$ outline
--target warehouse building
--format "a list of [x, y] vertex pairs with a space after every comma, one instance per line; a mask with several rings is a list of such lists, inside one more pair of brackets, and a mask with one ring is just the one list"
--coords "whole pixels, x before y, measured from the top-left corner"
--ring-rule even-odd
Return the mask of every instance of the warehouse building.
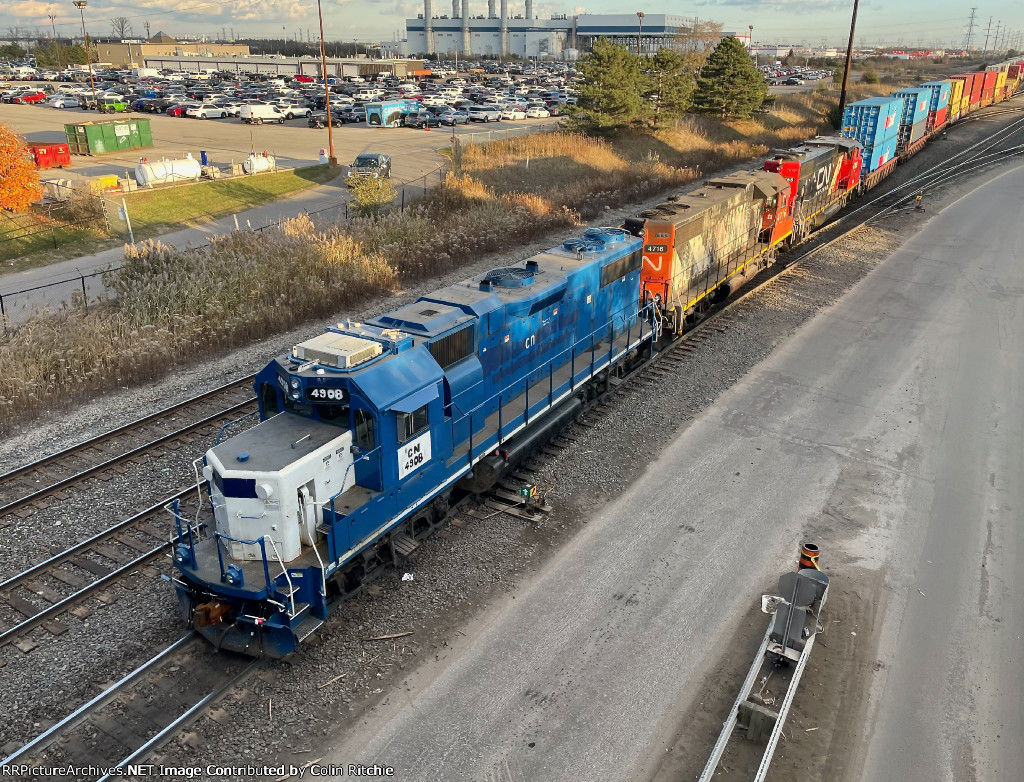
[[99, 60], [120, 67], [135, 67], [143, 65], [148, 58], [160, 56], [181, 57], [223, 57], [248, 56], [250, 46], [237, 44], [201, 43], [189, 43], [179, 42], [160, 31], [146, 42], [111, 42], [99, 41], [95, 44]]

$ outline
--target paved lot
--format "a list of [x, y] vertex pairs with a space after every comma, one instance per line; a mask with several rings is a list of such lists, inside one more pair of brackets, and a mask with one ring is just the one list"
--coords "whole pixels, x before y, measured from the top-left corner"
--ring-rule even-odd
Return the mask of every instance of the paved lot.
[[1021, 729], [1024, 608], [1018, 597], [1024, 578], [1024, 533], [1021, 526], [1024, 415], [1017, 400], [1024, 381], [1024, 273], [1019, 262], [1024, 230], [1019, 218], [1024, 166], [955, 202], [834, 306], [810, 322], [692, 423], [625, 494], [601, 513], [525, 587], [469, 626], [461, 645], [438, 653], [439, 662], [405, 681], [404, 697], [392, 699], [324, 759], [395, 766], [398, 778], [421, 780], [637, 780], [649, 775], [659, 726], [683, 719], [690, 696], [701, 691], [714, 660], [729, 653], [737, 624], [764, 584], [791, 567], [794, 545], [808, 524], [831, 555], [884, 580], [885, 599], [878, 607], [879, 636], [878, 665], [864, 671], [861, 686], [873, 694], [861, 737], [840, 736], [831, 750], [859, 757], [848, 780], [1015, 780], [1024, 764]]
[[[235, 118], [202, 120], [154, 114], [134, 114], [117, 116], [150, 119], [155, 147], [97, 158], [73, 155], [71, 171], [84, 175], [118, 174], [123, 177], [126, 170], [134, 171], [139, 159], [182, 158], [188, 151], [198, 160], [200, 151], [206, 150], [212, 163], [220, 165], [243, 161], [250, 152], [268, 151], [276, 156], [280, 166], [293, 167], [315, 164], [319, 161], [319, 149], [328, 147], [328, 131], [308, 128], [305, 119], [296, 119], [281, 125], [249, 126]], [[361, 123], [333, 129], [336, 156], [342, 164], [350, 162], [359, 152], [374, 151], [392, 155], [394, 177], [408, 183], [438, 168], [441, 161], [435, 151], [450, 144], [452, 129], [447, 127], [428, 131], [400, 128], [391, 129], [369, 128]], [[111, 118], [80, 109], [58, 109], [45, 106], [3, 104], [2, 121], [31, 142], [56, 143], [65, 141], [64, 124]], [[455, 134], [468, 140], [484, 141], [488, 133], [497, 138], [508, 132], [513, 135], [557, 124], [557, 118], [473, 124], [456, 128]], [[54, 177], [67, 175], [55, 170]]]

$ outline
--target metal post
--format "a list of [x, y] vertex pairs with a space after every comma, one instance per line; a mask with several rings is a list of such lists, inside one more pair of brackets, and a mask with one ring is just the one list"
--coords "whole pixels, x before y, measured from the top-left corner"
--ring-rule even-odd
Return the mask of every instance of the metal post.
[[[122, 213], [126, 223], [129, 235], [130, 243], [134, 245], [134, 239], [132, 227], [125, 199], [126, 198], [122, 197]], [[237, 216], [236, 218], [236, 231], [237, 229]]]
[[48, 18], [50, 19], [54, 35], [54, 43], [55, 55], [57, 59], [57, 66], [59, 72], [61, 69], [59, 43], [55, 29], [55, 22], [56, 14], [48, 14]]
[[642, 55], [641, 45], [642, 37], [642, 25], [644, 16], [644, 12], [636, 12], [638, 19], [638, 23], [637, 48], [638, 58]]
[[80, 273], [80, 277], [81, 285], [83, 296], [83, 306], [86, 310], [88, 309], [87, 302], [87, 293], [85, 280], [85, 276]]
[[842, 116], [844, 111], [849, 77], [852, 64], [852, 54], [854, 43], [855, 27], [859, 0], [854, 0], [853, 12], [852, 16], [849, 40], [841, 89], [838, 111], [840, 126], [842, 122]]

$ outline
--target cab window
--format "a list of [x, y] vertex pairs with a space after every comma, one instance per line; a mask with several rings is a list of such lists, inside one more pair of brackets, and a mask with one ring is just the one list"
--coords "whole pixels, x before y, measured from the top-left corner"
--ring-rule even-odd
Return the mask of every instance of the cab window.
[[402, 444], [410, 440], [424, 431], [428, 428], [428, 406], [426, 404], [412, 413], [398, 413], [397, 419], [398, 427], [398, 443]]
[[355, 444], [362, 449], [371, 450], [375, 447], [374, 422], [372, 414], [366, 410], [356, 409], [353, 415]]
[[317, 419], [329, 423], [347, 427], [349, 423], [349, 406], [341, 404], [316, 404], [315, 407]]
[[268, 383], [262, 383], [260, 393], [260, 399], [263, 410], [263, 414], [265, 418], [269, 418], [280, 412], [277, 389], [274, 384]]

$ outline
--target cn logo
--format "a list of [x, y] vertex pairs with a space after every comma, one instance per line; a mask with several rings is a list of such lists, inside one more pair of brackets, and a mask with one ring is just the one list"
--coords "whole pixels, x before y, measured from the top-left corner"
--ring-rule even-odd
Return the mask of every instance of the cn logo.
[[648, 264], [653, 271], [657, 272], [661, 271], [662, 267], [663, 259], [659, 258], [653, 260], [648, 256], [644, 255], [643, 258], [644, 263]]

